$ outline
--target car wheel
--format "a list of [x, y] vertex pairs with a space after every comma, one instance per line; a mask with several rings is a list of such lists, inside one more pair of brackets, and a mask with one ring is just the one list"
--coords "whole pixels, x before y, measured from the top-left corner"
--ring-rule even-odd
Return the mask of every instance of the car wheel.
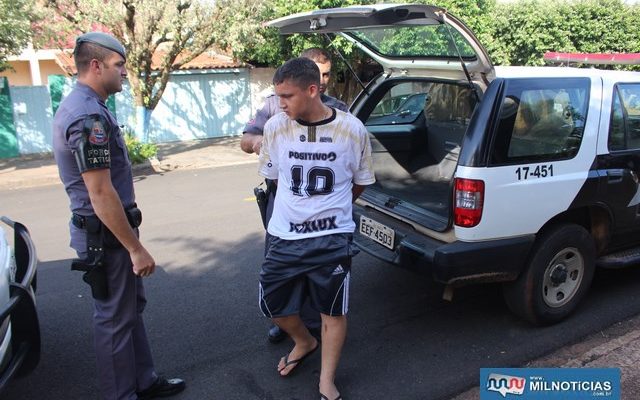
[[595, 245], [593, 239], [587, 230], [581, 226], [573, 224], [565, 224], [552, 227], [541, 234], [535, 244], [526, 267], [517, 280], [503, 286], [503, 293], [508, 306], [514, 313], [537, 325], [545, 325], [555, 323], [563, 319], [572, 312], [587, 292], [593, 278], [595, 263]]

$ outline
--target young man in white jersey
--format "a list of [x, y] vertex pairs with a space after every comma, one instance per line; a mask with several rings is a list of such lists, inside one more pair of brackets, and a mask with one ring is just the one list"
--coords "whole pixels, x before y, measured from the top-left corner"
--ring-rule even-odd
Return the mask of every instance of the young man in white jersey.
[[[267, 97], [263, 106], [256, 114], [254, 118], [245, 125], [240, 146], [244, 152], [259, 154], [263, 136], [264, 125], [274, 115], [281, 112], [279, 99], [274, 93]], [[327, 88], [330, 81], [332, 64], [329, 53], [325, 50], [315, 47], [305, 49], [299, 56], [308, 58], [315, 62], [320, 71], [320, 82], [319, 91], [322, 102], [330, 107], [348, 112], [347, 104], [326, 94]], [[320, 338], [320, 331], [321, 321], [319, 313], [312, 309], [305, 303], [300, 311], [300, 315], [305, 325], [316, 338]], [[267, 224], [271, 217], [275, 195], [275, 187], [270, 180], [266, 180], [266, 205], [263, 217]], [[275, 344], [283, 341], [288, 336], [277, 325], [273, 325], [268, 332], [268, 341]], [[265, 238], [265, 252], [268, 247], [269, 237], [268, 232]]]
[[354, 254], [351, 241], [355, 225], [352, 219], [352, 203], [362, 192], [365, 186], [375, 182], [371, 159], [371, 148], [367, 131], [360, 121], [352, 115], [324, 105], [320, 97], [320, 72], [314, 62], [305, 58], [296, 58], [287, 62], [276, 71], [273, 81], [283, 112], [272, 117], [265, 126], [259, 169], [260, 175], [278, 182], [273, 214], [268, 226], [268, 232], [273, 236], [260, 273], [260, 305], [263, 313], [289, 334], [295, 344], [292, 350], [280, 360], [277, 368], [281, 376], [289, 376], [301, 362], [320, 346], [304, 325], [298, 314], [304, 299], [308, 297], [313, 308], [322, 314], [322, 357], [319, 387], [321, 398], [330, 400], [343, 399], [334, 383], [335, 375], [346, 333], [351, 258]]

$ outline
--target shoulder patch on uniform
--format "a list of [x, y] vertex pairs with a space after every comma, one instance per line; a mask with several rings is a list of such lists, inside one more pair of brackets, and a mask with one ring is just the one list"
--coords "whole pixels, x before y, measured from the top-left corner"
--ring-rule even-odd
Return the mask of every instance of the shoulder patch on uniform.
[[80, 172], [82, 173], [88, 170], [106, 168], [110, 168], [110, 132], [109, 121], [103, 116], [99, 114], [93, 114], [86, 117], [83, 122], [83, 127], [82, 138], [78, 143], [78, 148], [75, 152], [76, 161]]
[[89, 130], [88, 135], [88, 139], [91, 144], [98, 145], [103, 145], [108, 143], [109, 139], [108, 134], [105, 129], [104, 124], [98, 119], [93, 117], [89, 117], [87, 122], [91, 124], [88, 130]]

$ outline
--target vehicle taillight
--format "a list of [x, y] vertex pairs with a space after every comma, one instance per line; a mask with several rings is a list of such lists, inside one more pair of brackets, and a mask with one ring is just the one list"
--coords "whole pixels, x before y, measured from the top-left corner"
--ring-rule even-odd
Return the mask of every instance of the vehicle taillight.
[[454, 223], [459, 226], [464, 227], [472, 227], [478, 225], [481, 219], [482, 215], [484, 195], [484, 182], [480, 180], [476, 180], [455, 178], [455, 190], [454, 197], [455, 201], [454, 210]]

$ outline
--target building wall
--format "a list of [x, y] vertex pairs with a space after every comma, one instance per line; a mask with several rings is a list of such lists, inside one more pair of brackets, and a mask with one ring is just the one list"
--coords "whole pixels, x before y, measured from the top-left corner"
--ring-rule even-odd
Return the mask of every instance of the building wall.
[[40, 60], [40, 72], [42, 85], [48, 85], [48, 79], [49, 75], [60, 75], [65, 73], [54, 60]]
[[8, 78], [10, 86], [28, 86], [32, 85], [29, 62], [27, 61], [10, 61], [10, 65], [12, 66], [15, 71], [7, 70], [0, 72], [0, 76], [5, 76]]
[[275, 72], [275, 68], [252, 68], [250, 71], [251, 106], [251, 116], [255, 115], [255, 113], [264, 103], [264, 99], [270, 94], [274, 92], [272, 81], [273, 76]]

